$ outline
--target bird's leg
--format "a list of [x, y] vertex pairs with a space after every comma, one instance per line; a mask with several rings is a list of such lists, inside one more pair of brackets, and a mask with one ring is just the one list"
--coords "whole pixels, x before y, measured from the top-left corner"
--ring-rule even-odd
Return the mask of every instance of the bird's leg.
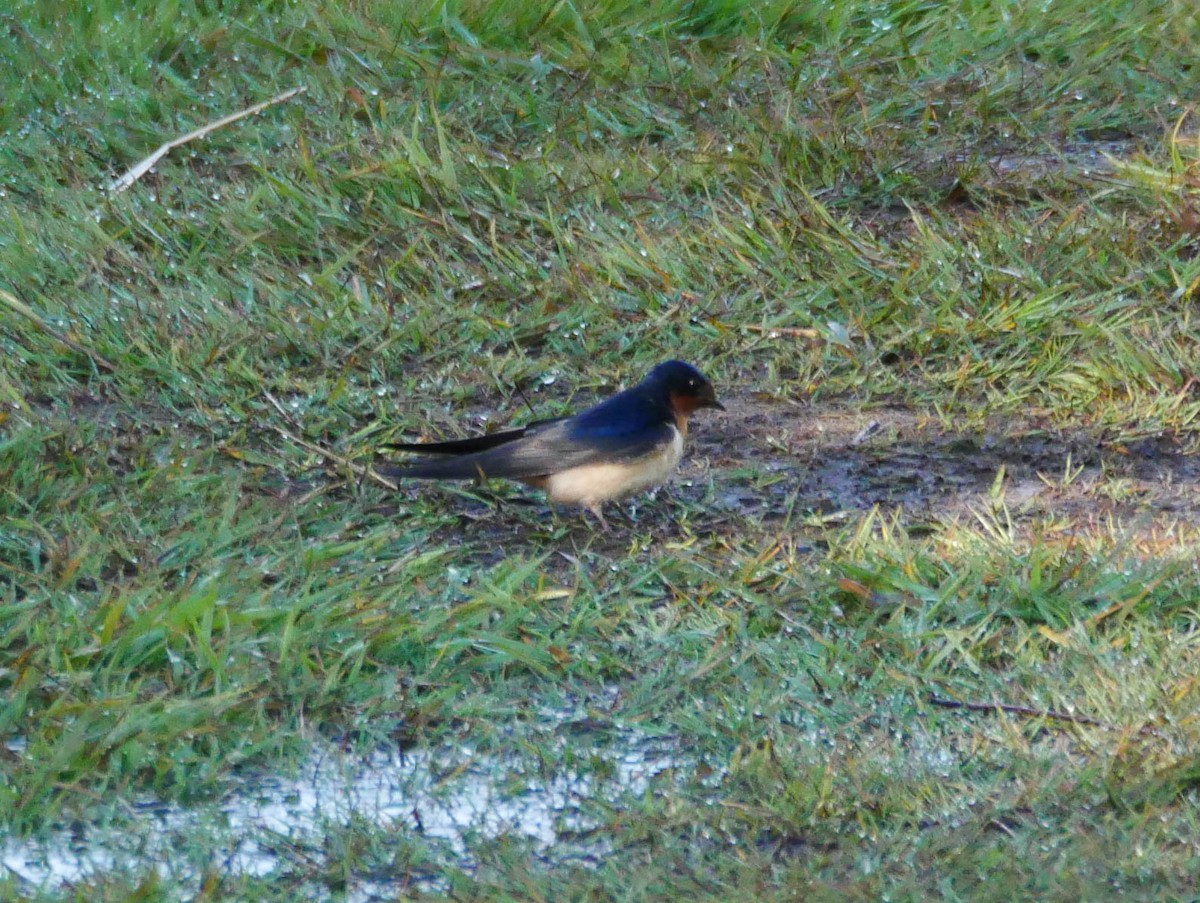
[[594, 504], [585, 507], [598, 521], [604, 533], [609, 533], [610, 529], [602, 511], [602, 503], [598, 502]]

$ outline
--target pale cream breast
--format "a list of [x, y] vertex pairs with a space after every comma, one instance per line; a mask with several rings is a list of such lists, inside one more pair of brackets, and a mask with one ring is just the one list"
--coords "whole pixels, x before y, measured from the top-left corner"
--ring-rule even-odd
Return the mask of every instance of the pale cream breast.
[[673, 440], [660, 451], [642, 458], [625, 462], [589, 465], [573, 468], [550, 475], [544, 480], [549, 500], [559, 503], [580, 505], [589, 508], [594, 508], [605, 501], [624, 496], [661, 484], [673, 473], [682, 458], [684, 439], [682, 432], [673, 426]]

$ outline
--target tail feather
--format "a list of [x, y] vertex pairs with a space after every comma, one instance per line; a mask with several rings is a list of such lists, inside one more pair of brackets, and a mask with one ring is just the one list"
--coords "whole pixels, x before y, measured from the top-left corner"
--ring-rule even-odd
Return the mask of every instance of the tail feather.
[[386, 443], [384, 447], [391, 449], [422, 454], [441, 455], [464, 455], [487, 450], [520, 439], [527, 433], [527, 427], [512, 429], [470, 438], [422, 443]]
[[405, 465], [376, 465], [374, 469], [380, 475], [393, 480], [411, 479], [450, 480], [480, 479], [487, 476], [481, 473], [476, 461], [460, 458], [432, 459], [421, 460]]

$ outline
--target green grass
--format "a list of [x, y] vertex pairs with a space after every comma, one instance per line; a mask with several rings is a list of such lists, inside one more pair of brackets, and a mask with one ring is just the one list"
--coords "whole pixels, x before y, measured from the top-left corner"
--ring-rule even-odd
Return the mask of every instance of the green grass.
[[[79, 825], [119, 831], [143, 800], [212, 805], [261, 773], [288, 773], [321, 736], [362, 752], [381, 747], [458, 748], [546, 776], [606, 765], [555, 713], [580, 710], [614, 736], [636, 730], [678, 751], [678, 764], [643, 791], [592, 801], [593, 834], [540, 852], [516, 835], [470, 837], [468, 861], [429, 838], [375, 824], [331, 824], [321, 848], [297, 851], [267, 878], [214, 870], [196, 882], [208, 899], [333, 897], [371, 877], [399, 893], [405, 874], [443, 876], [428, 892], [464, 899], [1190, 899], [1198, 867], [1196, 480], [1200, 178], [1193, 3], [642, 3], [394, 2], [18, 2], [0, 18], [0, 727], [0, 821], [13, 838]], [[695, 361], [713, 378], [732, 413], [698, 420], [682, 482], [596, 538], [571, 511], [554, 518], [517, 489], [376, 488], [289, 438], [365, 463], [388, 438], [457, 434], [585, 405], [671, 356]], [[0, 879], [11, 899], [173, 899], [148, 859], [62, 888]], [[165, 141], [299, 85], [305, 94], [173, 151], [127, 192], [104, 188]], [[945, 710], [930, 695], [1042, 712]], [[204, 864], [197, 838], [177, 855]], [[571, 851], [605, 851], [585, 868]], [[881, 434], [852, 441], [872, 418]]]

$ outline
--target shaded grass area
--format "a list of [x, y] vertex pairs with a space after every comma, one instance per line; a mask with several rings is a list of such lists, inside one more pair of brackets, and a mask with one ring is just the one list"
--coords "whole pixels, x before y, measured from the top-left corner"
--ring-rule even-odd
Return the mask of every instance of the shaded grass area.
[[[1195, 92], [1192, 4], [636, 4], [402, 3], [40, 4], [1, 16], [0, 288], [35, 311], [48, 329], [0, 305], [0, 762], [0, 815], [14, 837], [68, 824], [119, 826], [139, 801], [212, 802], [257, 770], [288, 770], [320, 735], [352, 748], [458, 745], [550, 775], [589, 758], [554, 713], [581, 706], [596, 725], [637, 729], [678, 747], [680, 761], [642, 793], [604, 803], [587, 838], [604, 851], [581, 867], [570, 830], [551, 851], [512, 835], [471, 837], [469, 861], [412, 831], [358, 822], [329, 828], [323, 849], [294, 851], [268, 879], [230, 872], [190, 849], [192, 893], [285, 899], [338, 894], [371, 878], [397, 894], [410, 876], [442, 876], [422, 891], [474, 899], [695, 896], [714, 899], [995, 897], [1132, 898], [1191, 893], [1197, 866], [1194, 467], [1164, 470], [1157, 495], [1112, 463], [1141, 441], [1190, 461], [1196, 416], [1196, 125], [1183, 105]], [[518, 491], [379, 491], [285, 439], [279, 429], [360, 460], [390, 436], [453, 435], [587, 404], [669, 356], [697, 361], [739, 405], [695, 428], [700, 454], [671, 496], [639, 504], [611, 537], [524, 503]], [[845, 458], [855, 439], [794, 444], [836, 404], [865, 420], [894, 409], [963, 434], [1070, 430], [1105, 448], [1072, 506], [1016, 518], [1004, 476], [913, 513], [937, 488], [867, 511], [810, 489], [820, 460]], [[64, 888], [7, 882], [9, 896], [169, 899], [177, 892], [147, 861]], [[165, 140], [299, 84], [304, 96], [176, 151], [125, 194], [102, 188]], [[1033, 466], [1065, 498], [1081, 463], [1064, 442]], [[1092, 718], [1096, 721], [945, 711], [929, 695]], [[730, 504], [730, 490], [777, 505]], [[905, 425], [878, 442], [906, 444]]]

